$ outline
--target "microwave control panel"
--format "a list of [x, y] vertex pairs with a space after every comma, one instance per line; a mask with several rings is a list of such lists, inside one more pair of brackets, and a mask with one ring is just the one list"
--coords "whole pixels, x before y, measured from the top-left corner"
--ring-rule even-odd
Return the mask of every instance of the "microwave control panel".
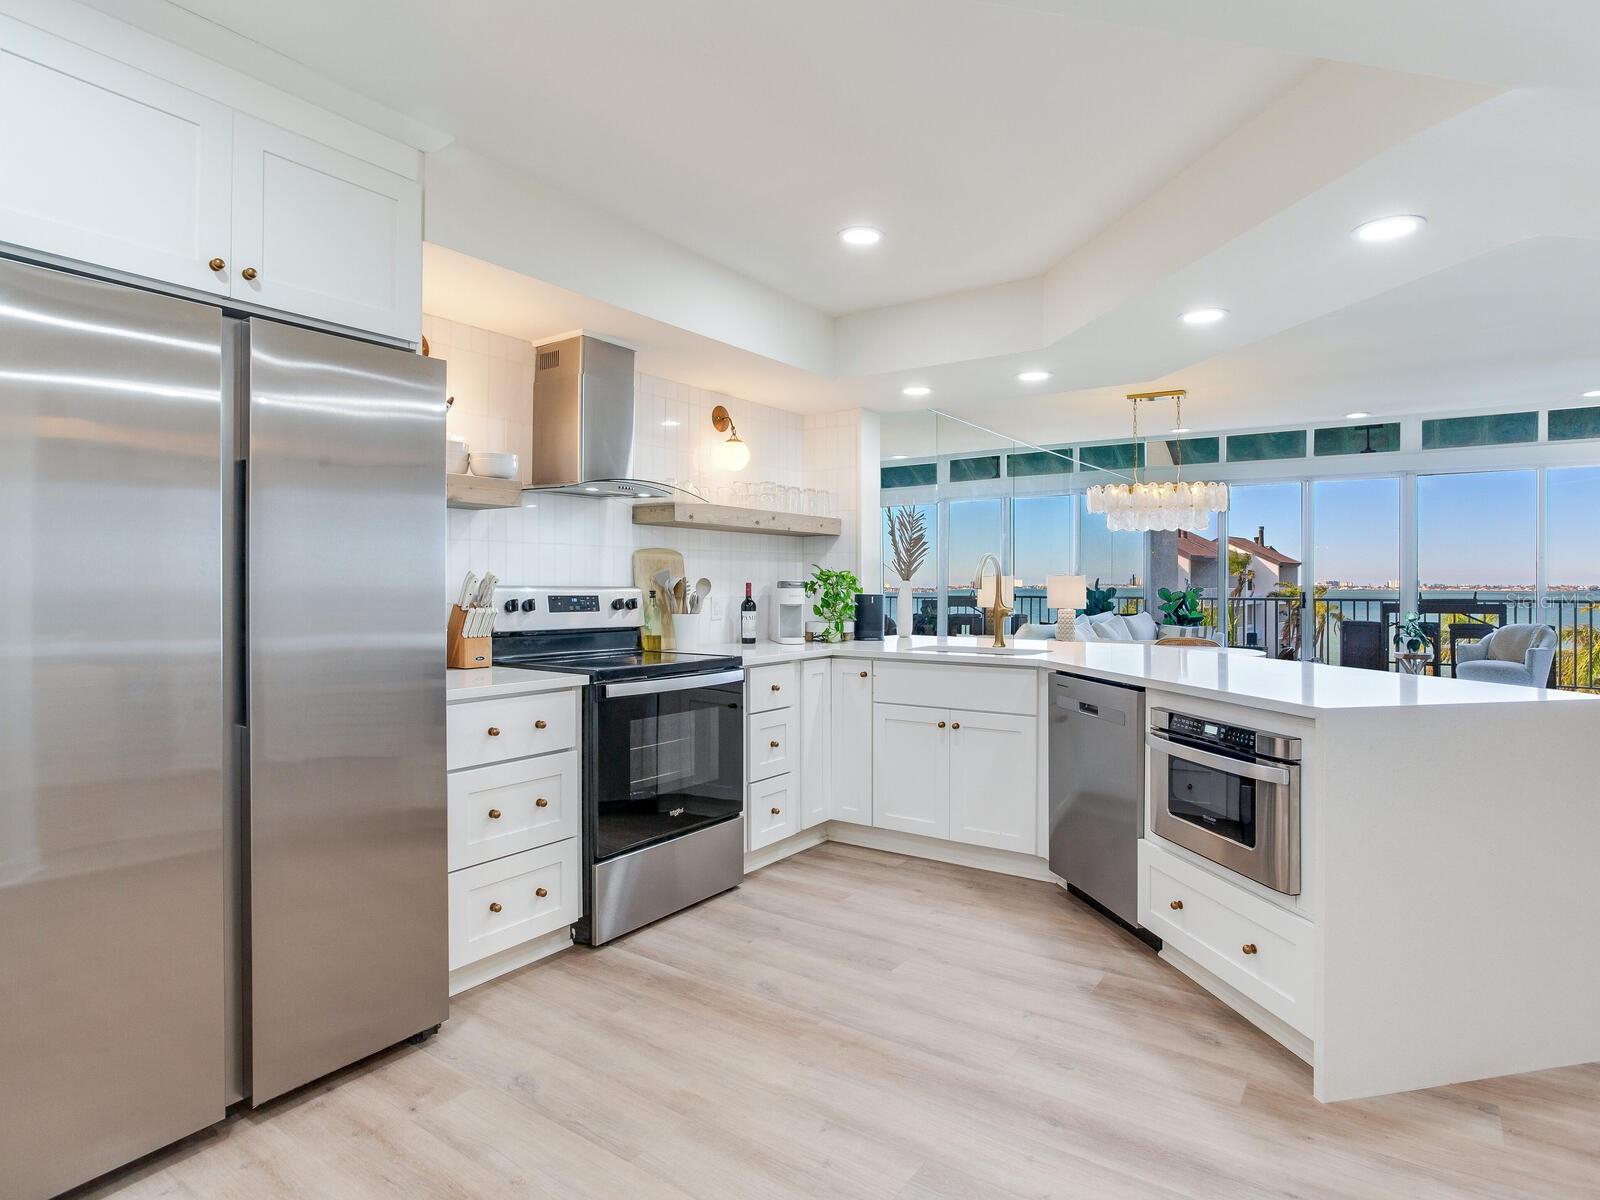
[[1254, 753], [1257, 745], [1257, 735], [1255, 730], [1243, 727], [1238, 727], [1183, 714], [1171, 713], [1167, 729], [1174, 735], [1217, 743], [1245, 753]]

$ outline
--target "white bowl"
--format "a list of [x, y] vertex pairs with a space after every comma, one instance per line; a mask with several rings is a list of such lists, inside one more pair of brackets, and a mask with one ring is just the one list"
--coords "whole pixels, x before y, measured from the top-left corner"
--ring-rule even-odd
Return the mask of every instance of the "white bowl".
[[447, 472], [453, 474], [460, 474], [467, 473], [469, 464], [469, 447], [465, 438], [455, 437], [449, 437], [447, 441], [446, 466]]
[[517, 478], [519, 471], [519, 462], [517, 454], [506, 452], [490, 452], [474, 451], [469, 454], [470, 469], [473, 474], [483, 477], [510, 479]]

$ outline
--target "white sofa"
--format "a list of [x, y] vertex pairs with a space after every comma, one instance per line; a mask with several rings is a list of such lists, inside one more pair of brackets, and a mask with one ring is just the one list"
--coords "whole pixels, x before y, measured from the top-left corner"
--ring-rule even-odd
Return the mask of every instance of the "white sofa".
[[[1092, 616], [1079, 616], [1075, 623], [1076, 640], [1088, 642], [1118, 642], [1134, 644], [1152, 644], [1164, 636], [1195, 636], [1203, 631], [1196, 629], [1160, 626], [1148, 612], [1142, 611], [1132, 614], [1103, 613]], [[1055, 639], [1056, 625], [1027, 624], [1016, 631], [1016, 637], [1026, 640]]]

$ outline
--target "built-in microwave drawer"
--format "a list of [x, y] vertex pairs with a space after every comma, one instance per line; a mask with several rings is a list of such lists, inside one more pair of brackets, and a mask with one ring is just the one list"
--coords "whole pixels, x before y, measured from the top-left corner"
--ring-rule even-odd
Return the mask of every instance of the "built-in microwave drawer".
[[1139, 923], [1177, 950], [1299, 1032], [1312, 1036], [1313, 925], [1281, 908], [1168, 851], [1147, 837], [1139, 842]]
[[446, 708], [447, 732], [447, 765], [450, 770], [574, 748], [577, 743], [578, 721], [578, 690], [562, 691], [453, 704]]
[[582, 916], [583, 896], [577, 838], [573, 838], [451, 873], [448, 877], [451, 971], [571, 924]]
[[781, 663], [747, 670], [748, 697], [747, 712], [755, 713], [791, 707], [799, 697], [798, 663]]
[[529, 758], [453, 772], [447, 778], [449, 822], [448, 867], [453, 871], [568, 838], [577, 834], [580, 804], [578, 751], [571, 750], [552, 755]]

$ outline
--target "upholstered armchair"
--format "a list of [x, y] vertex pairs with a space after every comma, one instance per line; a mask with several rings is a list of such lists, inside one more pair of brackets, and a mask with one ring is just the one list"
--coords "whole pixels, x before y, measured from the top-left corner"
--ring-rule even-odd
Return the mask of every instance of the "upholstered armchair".
[[1555, 629], [1544, 625], [1516, 624], [1503, 626], [1478, 641], [1458, 643], [1454, 648], [1456, 678], [1537, 687], [1546, 686], [1558, 642]]

